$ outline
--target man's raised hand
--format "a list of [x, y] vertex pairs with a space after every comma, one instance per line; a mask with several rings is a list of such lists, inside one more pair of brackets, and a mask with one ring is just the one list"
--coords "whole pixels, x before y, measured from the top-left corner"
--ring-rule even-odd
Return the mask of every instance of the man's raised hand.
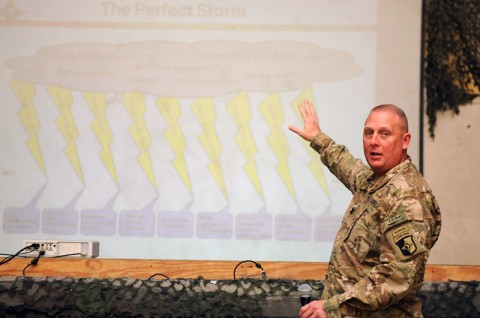
[[305, 100], [299, 102], [298, 105], [299, 111], [303, 120], [304, 124], [303, 130], [291, 124], [288, 128], [293, 132], [297, 134], [307, 141], [312, 141], [314, 137], [320, 133], [321, 131], [319, 124], [318, 116], [316, 112], [314, 107], [311, 102], [305, 99]]

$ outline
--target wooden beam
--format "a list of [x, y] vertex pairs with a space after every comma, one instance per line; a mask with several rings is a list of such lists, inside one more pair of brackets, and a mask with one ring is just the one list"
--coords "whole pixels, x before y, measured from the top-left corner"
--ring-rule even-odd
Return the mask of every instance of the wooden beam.
[[[144, 279], [156, 274], [160, 274], [156, 279], [161, 279], [162, 274], [172, 279], [186, 278], [191, 279], [203, 278], [212, 280], [216, 279], [220, 280], [233, 279], [233, 271], [239, 262], [235, 261], [163, 260], [128, 259], [84, 259], [62, 258], [41, 258], [37, 265], [29, 266], [25, 271], [25, 276], [46, 276], [91, 278], [107, 278], [126, 277]], [[257, 261], [261, 265], [269, 279], [320, 280], [325, 279], [326, 263], [304, 262], [285, 262]], [[480, 266], [444, 265], [427, 265], [425, 276], [425, 281], [446, 281], [450, 280], [463, 281], [480, 280]], [[29, 264], [32, 258], [16, 258], [0, 267], [0, 276], [22, 276], [24, 268]], [[247, 262], [237, 267], [236, 278], [260, 278], [260, 271], [253, 263]]]

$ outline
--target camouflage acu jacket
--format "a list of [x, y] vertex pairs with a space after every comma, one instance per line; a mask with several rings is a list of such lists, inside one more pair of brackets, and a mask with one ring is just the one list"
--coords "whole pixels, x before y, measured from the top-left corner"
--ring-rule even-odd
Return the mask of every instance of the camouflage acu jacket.
[[435, 198], [424, 179], [409, 158], [388, 172], [385, 176], [375, 179], [372, 170], [360, 160], [353, 157], [345, 147], [337, 144], [325, 134], [321, 133], [314, 138], [310, 146], [321, 155], [321, 160], [338, 179], [354, 194], [343, 218], [341, 227], [336, 237], [328, 267], [323, 296], [324, 307], [329, 317], [422, 317], [420, 299], [415, 296], [422, 282], [429, 252], [437, 240], [440, 232], [441, 224], [440, 211]]

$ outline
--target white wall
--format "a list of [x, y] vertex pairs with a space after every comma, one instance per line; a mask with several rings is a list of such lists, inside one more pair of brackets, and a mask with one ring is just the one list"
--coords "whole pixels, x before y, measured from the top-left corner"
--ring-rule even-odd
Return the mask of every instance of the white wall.
[[480, 138], [480, 99], [477, 99], [473, 104], [460, 107], [460, 114], [455, 116], [452, 112], [438, 113], [434, 140], [428, 137], [428, 126], [424, 130], [425, 137], [424, 158], [424, 174], [438, 200], [442, 213], [443, 222], [441, 235], [437, 244], [432, 251], [430, 263], [445, 264], [480, 265], [480, 259], [479, 247], [480, 241]]

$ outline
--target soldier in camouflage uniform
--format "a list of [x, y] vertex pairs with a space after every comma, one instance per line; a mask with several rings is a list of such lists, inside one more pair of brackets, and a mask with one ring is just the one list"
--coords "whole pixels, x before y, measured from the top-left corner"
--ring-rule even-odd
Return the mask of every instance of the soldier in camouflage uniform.
[[311, 142], [311, 147], [319, 153], [322, 161], [329, 169], [353, 194], [352, 200], [344, 216], [341, 227], [336, 237], [327, 271], [322, 300], [312, 302], [302, 307], [299, 313], [300, 318], [313, 317], [386, 317], [392, 318], [409, 317], [422, 317], [421, 300], [415, 295], [423, 280], [426, 263], [430, 250], [438, 239], [441, 225], [440, 211], [435, 198], [427, 184], [407, 154], [407, 150], [411, 137], [408, 131], [408, 121], [403, 111], [395, 105], [379, 105], [371, 111], [365, 123], [363, 135], [364, 152], [368, 166], [352, 156], [344, 146], [337, 144], [320, 130], [317, 115], [312, 104], [308, 100], [298, 105], [304, 122], [303, 130], [291, 125], [289, 129]]

